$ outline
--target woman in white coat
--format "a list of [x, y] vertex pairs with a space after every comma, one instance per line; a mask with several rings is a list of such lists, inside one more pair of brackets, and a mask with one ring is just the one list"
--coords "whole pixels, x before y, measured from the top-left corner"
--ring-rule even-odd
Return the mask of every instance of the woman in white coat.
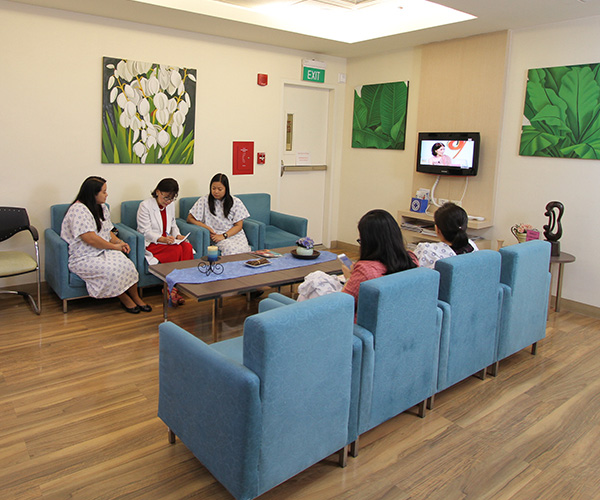
[[[152, 197], [140, 203], [137, 214], [137, 230], [144, 235], [146, 250], [146, 258], [149, 264], [183, 261], [193, 259], [193, 246], [187, 241], [180, 241], [186, 239], [180, 233], [175, 220], [175, 207], [172, 202], [177, 198], [179, 187], [177, 181], [171, 178], [165, 178], [160, 181], [157, 186], [151, 193]], [[183, 299], [175, 293], [173, 303], [183, 303]]]

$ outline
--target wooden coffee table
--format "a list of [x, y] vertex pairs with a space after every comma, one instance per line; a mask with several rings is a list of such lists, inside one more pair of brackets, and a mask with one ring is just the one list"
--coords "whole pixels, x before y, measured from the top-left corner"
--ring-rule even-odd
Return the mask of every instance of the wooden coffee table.
[[[319, 270], [329, 274], [342, 274], [341, 265], [338, 259], [290, 269], [261, 273], [253, 275], [198, 284], [177, 283], [177, 289], [199, 301], [213, 300], [212, 325], [213, 341], [217, 340], [217, 329], [216, 325], [219, 299], [224, 295], [228, 294], [248, 292], [263, 287], [277, 287], [302, 282], [305, 276], [312, 272]], [[165, 277], [174, 270], [197, 267], [199, 260], [194, 260], [160, 264], [149, 266], [149, 272], [163, 281], [163, 313], [164, 321], [168, 321], [168, 299], [169, 294]], [[221, 257], [218, 263], [252, 260], [259, 258], [251, 253], [245, 253]], [[294, 247], [273, 249], [282, 254], [290, 252]]]

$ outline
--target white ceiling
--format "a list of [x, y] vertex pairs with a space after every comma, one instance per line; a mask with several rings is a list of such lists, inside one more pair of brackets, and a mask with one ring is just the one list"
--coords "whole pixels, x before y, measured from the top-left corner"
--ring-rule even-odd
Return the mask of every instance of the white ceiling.
[[[520, 29], [568, 20], [600, 16], [600, 0], [436, 0], [436, 3], [477, 16], [473, 20], [355, 43], [345, 43], [220, 18], [203, 14], [198, 14], [126, 0], [9, 0], [14, 2], [70, 11], [218, 36], [343, 57], [366, 56], [432, 42], [509, 29]], [[229, 0], [233, 3], [244, 0]]]

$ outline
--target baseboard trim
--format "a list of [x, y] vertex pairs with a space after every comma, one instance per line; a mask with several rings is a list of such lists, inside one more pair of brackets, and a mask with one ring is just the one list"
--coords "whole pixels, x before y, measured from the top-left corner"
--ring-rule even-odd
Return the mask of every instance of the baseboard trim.
[[359, 251], [360, 248], [359, 245], [346, 243], [341, 241], [333, 240], [331, 243], [330, 248], [333, 249], [345, 251]]
[[[560, 311], [568, 310], [568, 311], [581, 314], [592, 317], [596, 318], [600, 318], [600, 307], [590, 305], [581, 303], [567, 299], [561, 297], [560, 306]], [[555, 296], [552, 296], [551, 304], [554, 304], [556, 299]]]

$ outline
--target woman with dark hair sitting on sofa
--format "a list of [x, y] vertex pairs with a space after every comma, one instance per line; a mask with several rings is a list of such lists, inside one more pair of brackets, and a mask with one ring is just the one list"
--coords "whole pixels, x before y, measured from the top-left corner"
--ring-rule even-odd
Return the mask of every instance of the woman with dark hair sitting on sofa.
[[417, 267], [418, 262], [414, 254], [406, 249], [404, 243], [401, 231], [396, 221], [390, 213], [384, 210], [376, 209], [368, 212], [361, 218], [358, 224], [360, 251], [359, 260], [353, 264], [351, 269], [342, 264], [342, 269], [347, 281], [342, 291], [353, 296], [356, 304], [358, 300], [359, 289], [362, 282], [409, 269]]

